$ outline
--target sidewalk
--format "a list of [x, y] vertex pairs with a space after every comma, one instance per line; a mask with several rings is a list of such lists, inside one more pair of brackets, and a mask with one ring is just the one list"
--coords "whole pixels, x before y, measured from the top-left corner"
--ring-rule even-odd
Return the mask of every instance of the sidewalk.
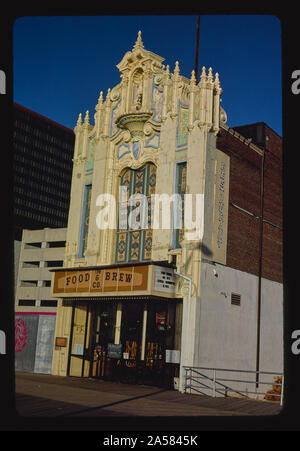
[[275, 402], [248, 400], [237, 398], [215, 398], [198, 395], [182, 394], [174, 390], [166, 390], [156, 387], [140, 385], [131, 385], [86, 378], [64, 377], [48, 375], [16, 372], [16, 410], [21, 417], [88, 417], [121, 416], [125, 417], [140, 416], [175, 416], [244, 416], [277, 415], [281, 409], [279, 403]]

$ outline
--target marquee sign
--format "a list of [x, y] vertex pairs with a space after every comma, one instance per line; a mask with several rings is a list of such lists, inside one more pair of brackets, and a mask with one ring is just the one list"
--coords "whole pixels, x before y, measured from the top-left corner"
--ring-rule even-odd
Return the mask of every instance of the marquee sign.
[[212, 256], [213, 260], [222, 264], [226, 265], [227, 245], [227, 236], [228, 214], [229, 190], [229, 181], [230, 159], [226, 154], [217, 149], [216, 152], [215, 178], [214, 183], [214, 203], [213, 216], [212, 239]]
[[161, 296], [167, 298], [172, 298], [177, 297], [174, 269], [156, 264], [129, 265], [119, 266], [92, 268], [62, 268], [58, 270], [53, 270], [52, 291], [52, 296], [57, 298], [64, 297], [110, 296], [125, 295], [148, 295]]
[[106, 293], [111, 292], [113, 293], [127, 291], [140, 291], [147, 290], [148, 278], [148, 266], [130, 266], [126, 267], [119, 267], [100, 269], [84, 269], [59, 271], [55, 272], [53, 283], [53, 289], [52, 293], [56, 296], [64, 294], [81, 293]]

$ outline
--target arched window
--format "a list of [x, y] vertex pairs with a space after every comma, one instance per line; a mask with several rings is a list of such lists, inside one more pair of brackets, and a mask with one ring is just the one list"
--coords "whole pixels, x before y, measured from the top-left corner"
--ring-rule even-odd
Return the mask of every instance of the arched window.
[[[152, 243], [151, 214], [151, 194], [155, 194], [156, 176], [156, 166], [152, 163], [148, 163], [144, 166], [136, 170], [128, 168], [124, 171], [120, 179], [120, 184], [123, 194], [119, 199], [118, 220], [118, 227], [116, 241], [116, 254], [115, 259], [117, 263], [146, 261], [151, 259]], [[139, 195], [143, 195], [139, 201]]]

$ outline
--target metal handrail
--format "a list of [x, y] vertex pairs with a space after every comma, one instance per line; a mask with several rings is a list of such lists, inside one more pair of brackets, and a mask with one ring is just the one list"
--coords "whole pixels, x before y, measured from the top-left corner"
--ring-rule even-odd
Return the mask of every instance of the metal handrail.
[[[209, 388], [212, 388], [207, 385], [201, 382], [200, 383], [197, 379], [193, 379], [190, 375], [189, 379], [192, 380], [193, 380], [197, 383], [202, 385], [201, 386], [205, 387], [203, 388], [207, 388], [211, 389]], [[223, 393], [221, 392], [220, 392], [217, 388], [216, 391], [217, 392], [221, 394]], [[192, 388], [191, 386], [186, 387], [189, 388], [189, 387]], [[195, 390], [194, 386], [193, 389], [194, 390]]]
[[[224, 396], [227, 396], [227, 391], [233, 391], [243, 396], [246, 396], [241, 392], [233, 389], [229, 389], [229, 387], [217, 381], [223, 379], [218, 379], [215, 377], [216, 373], [216, 371], [214, 368], [214, 374], [213, 378], [210, 378], [207, 376], [194, 370], [194, 368], [187, 368], [191, 371], [193, 371], [197, 373], [198, 374], [200, 374], [205, 378], [214, 382], [214, 383], [213, 387], [208, 387], [213, 389], [213, 395], [215, 398], [215, 394], [216, 392], [221, 393], [219, 390], [225, 390], [226, 395]], [[215, 386], [216, 383], [220, 385], [225, 388], [221, 388], [217, 389]], [[190, 386], [186, 386], [186, 388], [194, 389], [191, 385]], [[191, 376], [187, 377], [186, 375], [186, 380], [188, 379], [192, 380]], [[207, 368], [203, 368], [201, 369], [205, 369]], [[196, 381], [199, 383], [197, 380]]]
[[[202, 386], [198, 388], [208, 389], [212, 390], [212, 396], [215, 397], [217, 393], [223, 394], [223, 390], [226, 397], [228, 392], [233, 392], [246, 397], [249, 394], [276, 396], [280, 396], [280, 405], [283, 405], [283, 397], [284, 377], [283, 373], [277, 372], [258, 371], [250, 370], [239, 370], [224, 368], [193, 367], [192, 367], [184, 366], [185, 374], [185, 385], [184, 389], [185, 393], [192, 390], [202, 393], [197, 389], [200, 384]], [[217, 371], [254, 374], [263, 375], [274, 375], [282, 377], [282, 383], [260, 381], [259, 384], [264, 385], [281, 386], [281, 394], [254, 391], [244, 390], [236, 390], [220, 382], [235, 382], [251, 384], [257, 384], [257, 380], [248, 380], [221, 378], [216, 378]], [[213, 375], [211, 377], [199, 371], [200, 370], [213, 371]], [[199, 379], [203, 379], [212, 382], [212, 386], [207, 385], [199, 381]]]

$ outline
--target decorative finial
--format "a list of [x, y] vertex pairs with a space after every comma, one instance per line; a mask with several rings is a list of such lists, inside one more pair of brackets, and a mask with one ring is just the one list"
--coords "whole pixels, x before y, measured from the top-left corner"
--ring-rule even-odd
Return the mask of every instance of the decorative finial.
[[103, 91], [101, 91], [100, 94], [98, 101], [98, 105], [97, 103], [95, 110], [96, 109], [97, 112], [101, 107], [103, 103]]
[[207, 78], [207, 81], [212, 83], [213, 81], [212, 69], [210, 66]]
[[141, 31], [138, 31], [138, 36], [134, 46], [134, 49], [143, 48], [144, 48], [144, 47], [141, 37]]
[[200, 78], [200, 82], [201, 84], [205, 82], [206, 82], [206, 69], [204, 65], [202, 68], [202, 72]]
[[89, 112], [87, 109], [85, 116], [84, 123], [85, 125], [89, 125]]
[[82, 123], [82, 114], [80, 113], [78, 117], [77, 124], [79, 127]]
[[110, 96], [111, 90], [109, 87], [107, 92], [106, 99], [106, 104], [109, 104], [110, 102]]
[[216, 71], [215, 77], [215, 81], [214, 83], [215, 87], [220, 88], [220, 84], [218, 71], [217, 73]]
[[176, 60], [175, 65], [174, 74], [179, 74], [180, 72], [179, 66], [179, 62], [177, 61]]
[[191, 75], [191, 85], [194, 86], [195, 86], [196, 83], [195, 70], [192, 70]]

